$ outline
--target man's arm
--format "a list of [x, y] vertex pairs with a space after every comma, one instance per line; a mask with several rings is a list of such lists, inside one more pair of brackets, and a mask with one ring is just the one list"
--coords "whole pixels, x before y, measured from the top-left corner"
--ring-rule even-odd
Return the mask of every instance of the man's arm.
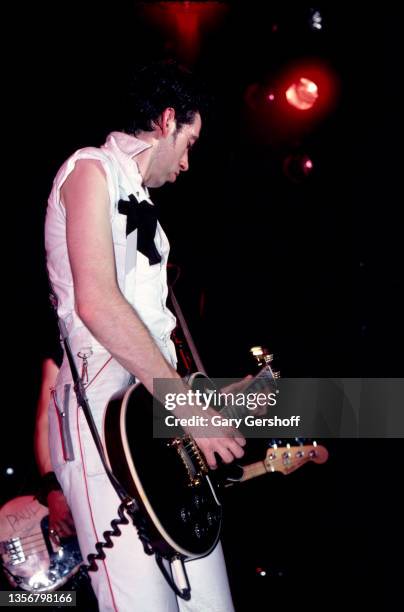
[[[58, 371], [58, 367], [52, 359], [49, 358], [44, 360], [42, 367], [42, 374], [40, 391], [37, 406], [36, 419], [34, 437], [34, 450], [37, 464], [41, 477], [53, 471], [50, 455], [48, 433], [48, 409], [50, 398], [50, 390], [55, 384]], [[49, 526], [51, 530], [54, 530], [59, 537], [67, 537], [73, 535], [75, 531], [73, 520], [65, 498], [61, 490], [51, 490], [47, 495], [47, 502], [49, 509]]]
[[67, 243], [74, 284], [76, 311], [85, 324], [97, 339], [126, 369], [137, 377], [149, 391], [153, 392], [153, 378], [168, 378], [179, 377], [164, 357], [145, 326], [121, 292], [117, 283], [110, 217], [110, 205], [105, 174], [100, 163], [92, 160], [80, 160], [64, 184], [61, 194], [67, 217]]
[[[66, 181], [60, 193], [66, 210], [67, 228], [67, 243], [75, 290], [75, 304], [77, 313], [94, 336], [123, 367], [134, 375], [153, 394], [153, 379], [177, 379], [180, 393], [184, 391], [184, 386], [178, 373], [166, 360], [138, 315], [122, 294], [117, 283], [110, 216], [110, 204], [106, 177], [100, 162], [93, 160], [80, 160]], [[212, 468], [216, 463], [214, 452], [218, 453], [225, 462], [230, 462], [233, 458], [242, 456], [243, 452], [241, 445], [245, 442], [241, 435], [237, 438], [233, 429], [223, 430], [223, 437], [196, 439]]]
[[48, 409], [50, 398], [50, 389], [54, 386], [58, 371], [58, 367], [52, 359], [49, 358], [44, 360], [42, 367], [42, 374], [40, 390], [37, 406], [34, 440], [34, 449], [37, 465], [41, 476], [53, 470], [50, 458], [48, 436]]

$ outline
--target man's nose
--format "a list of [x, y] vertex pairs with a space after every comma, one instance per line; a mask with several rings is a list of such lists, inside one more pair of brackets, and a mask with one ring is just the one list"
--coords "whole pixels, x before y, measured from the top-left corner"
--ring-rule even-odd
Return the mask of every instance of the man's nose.
[[189, 167], [188, 153], [185, 153], [183, 157], [181, 158], [180, 163], [180, 167], [181, 171], [187, 171]]

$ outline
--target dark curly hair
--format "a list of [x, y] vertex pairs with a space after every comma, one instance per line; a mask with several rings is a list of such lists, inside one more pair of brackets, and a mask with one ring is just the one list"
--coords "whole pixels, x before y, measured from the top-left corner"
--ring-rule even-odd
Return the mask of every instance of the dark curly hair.
[[204, 92], [201, 84], [191, 72], [174, 61], [170, 60], [157, 62], [140, 67], [133, 76], [131, 82], [131, 91], [128, 97], [126, 107], [126, 118], [124, 132], [135, 135], [141, 131], [152, 131], [158, 118], [165, 109], [170, 107], [174, 108], [177, 127], [177, 131], [185, 124], [192, 123], [196, 113], [204, 114], [209, 108], [209, 95]]

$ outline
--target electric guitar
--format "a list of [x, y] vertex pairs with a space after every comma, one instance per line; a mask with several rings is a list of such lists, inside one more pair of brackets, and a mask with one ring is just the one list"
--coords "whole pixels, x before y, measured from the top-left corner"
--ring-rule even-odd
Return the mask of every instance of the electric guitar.
[[49, 536], [48, 509], [37, 501], [33, 496], [23, 496], [12, 499], [0, 509], [0, 548], [1, 562], [5, 575], [12, 586], [27, 591], [38, 593], [52, 591], [62, 586], [77, 572], [82, 562], [82, 558], [76, 537], [66, 538], [57, 543]]
[[[114, 395], [108, 403], [104, 417], [104, 437], [107, 457], [113, 473], [128, 494], [137, 500], [144, 519], [146, 531], [154, 548], [163, 556], [168, 558], [178, 555], [189, 558], [196, 558], [208, 554], [217, 543], [221, 527], [222, 513], [221, 504], [207, 464], [191, 435], [180, 434], [170, 440], [154, 438], [152, 428], [153, 398], [143, 385], [138, 383]], [[277, 374], [271, 368], [272, 355], [260, 348], [259, 355], [261, 369], [243, 393], [275, 391]], [[198, 373], [190, 377], [189, 384], [194, 390], [205, 387], [212, 390], [213, 383], [205, 376]], [[220, 416], [251, 414], [246, 407], [229, 406], [221, 409]], [[168, 414], [160, 403], [159, 408], [162, 415]]]

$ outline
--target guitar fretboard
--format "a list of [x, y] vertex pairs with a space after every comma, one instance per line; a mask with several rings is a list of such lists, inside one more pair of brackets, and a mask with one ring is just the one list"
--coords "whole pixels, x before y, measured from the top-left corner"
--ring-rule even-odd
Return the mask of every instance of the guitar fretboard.
[[[243, 392], [243, 396], [247, 396], [249, 394], [266, 393], [267, 394], [276, 392], [277, 386], [271, 367], [268, 364], [261, 368], [261, 369], [255, 377]], [[221, 414], [226, 417], [235, 418], [241, 418], [247, 414], [253, 414], [253, 411], [249, 409], [245, 401], [239, 405], [235, 404], [227, 405], [221, 410]]]

